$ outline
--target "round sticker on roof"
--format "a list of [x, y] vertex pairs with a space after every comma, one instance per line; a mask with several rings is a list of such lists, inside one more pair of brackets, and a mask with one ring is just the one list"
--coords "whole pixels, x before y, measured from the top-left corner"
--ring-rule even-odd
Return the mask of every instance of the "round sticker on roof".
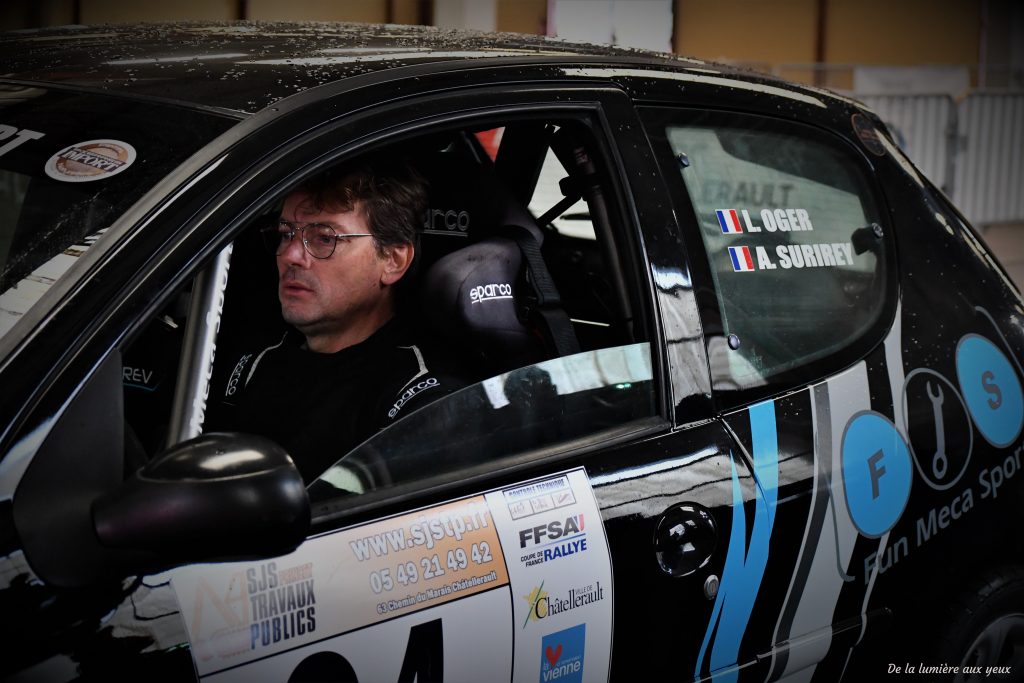
[[886, 150], [880, 140], [881, 134], [871, 121], [865, 116], [859, 113], [854, 113], [851, 118], [852, 126], [856, 134], [864, 146], [872, 153], [878, 156], [883, 156]]
[[45, 171], [48, 176], [57, 180], [67, 182], [86, 182], [107, 178], [126, 170], [136, 159], [136, 150], [129, 144], [121, 141], [105, 139], [97, 139], [70, 145], [51, 157], [45, 165]]

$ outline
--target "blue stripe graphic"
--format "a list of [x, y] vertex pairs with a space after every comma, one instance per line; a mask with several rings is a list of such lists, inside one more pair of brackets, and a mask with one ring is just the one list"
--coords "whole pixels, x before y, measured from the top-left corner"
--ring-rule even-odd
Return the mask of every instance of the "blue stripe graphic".
[[[698, 679], [710, 644], [709, 672], [736, 665], [740, 647], [766, 567], [777, 502], [778, 484], [778, 443], [775, 407], [771, 400], [749, 407], [753, 450], [754, 474], [759, 491], [755, 499], [755, 515], [749, 548], [746, 547], [746, 518], [743, 507], [742, 493], [734, 457], [731, 452], [732, 464], [733, 517], [728, 549], [720, 587], [706, 634], [702, 643], [694, 674]], [[735, 682], [738, 676], [738, 669], [733, 668], [714, 677], [716, 681]]]

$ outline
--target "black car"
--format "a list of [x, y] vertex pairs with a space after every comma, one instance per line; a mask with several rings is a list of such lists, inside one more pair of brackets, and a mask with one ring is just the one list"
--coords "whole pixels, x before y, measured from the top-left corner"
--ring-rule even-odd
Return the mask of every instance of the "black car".
[[[0, 600], [4, 676], [10, 680], [645, 681], [649, 680], [836, 681], [922, 673], [930, 680], [1010, 680], [1024, 673], [1024, 550], [1021, 533], [1024, 301], [964, 218], [909, 162], [872, 111], [835, 94], [701, 61], [528, 37], [393, 26], [235, 23], [62, 28], [0, 35]], [[346, 454], [313, 482], [303, 481], [286, 452], [264, 436], [205, 431], [207, 412], [239, 382], [239, 353], [282, 328], [273, 259], [260, 249], [260, 230], [278, 217], [283, 196], [306, 177], [367, 154], [410, 159], [431, 184], [415, 283], [404, 302], [420, 332], [464, 361], [469, 386], [410, 413]]]

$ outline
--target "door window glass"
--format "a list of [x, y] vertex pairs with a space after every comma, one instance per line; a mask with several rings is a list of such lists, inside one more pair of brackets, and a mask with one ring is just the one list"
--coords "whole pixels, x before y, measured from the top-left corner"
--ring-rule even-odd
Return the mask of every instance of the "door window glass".
[[652, 370], [648, 343], [589, 351], [512, 370], [466, 388], [421, 409], [365, 442], [329, 469], [311, 491], [319, 497], [330, 496], [338, 491], [360, 492], [434, 475], [440, 472], [494, 462], [511, 455], [608, 432], [654, 413]]
[[721, 333], [708, 338], [715, 387], [720, 390], [763, 386], [777, 376], [806, 367], [859, 341], [876, 324], [885, 306], [884, 285], [889, 246], [878, 207], [862, 166], [852, 152], [812, 129], [784, 126], [751, 117], [676, 115], [658, 111], [651, 136], [664, 140], [672, 155], [670, 174], [682, 179], [694, 212], [701, 243], [706, 253], [721, 320]]

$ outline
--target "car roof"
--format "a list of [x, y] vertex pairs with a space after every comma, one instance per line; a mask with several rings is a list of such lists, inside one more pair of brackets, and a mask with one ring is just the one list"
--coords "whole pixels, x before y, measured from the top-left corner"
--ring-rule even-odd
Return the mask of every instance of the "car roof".
[[361, 76], [382, 81], [398, 76], [405, 68], [428, 64], [453, 67], [489, 64], [584, 63], [627, 64], [644, 67], [705, 72], [711, 67], [717, 77], [743, 82], [769, 82], [790, 89], [806, 89], [771, 77], [726, 66], [640, 50], [585, 44], [522, 34], [486, 33], [418, 26], [341, 23], [283, 23], [233, 22], [225, 23], [176, 23], [61, 27], [0, 33], [0, 81], [23, 85], [42, 84], [159, 100], [193, 108], [213, 110], [234, 115], [255, 113], [288, 96], [319, 86]]

